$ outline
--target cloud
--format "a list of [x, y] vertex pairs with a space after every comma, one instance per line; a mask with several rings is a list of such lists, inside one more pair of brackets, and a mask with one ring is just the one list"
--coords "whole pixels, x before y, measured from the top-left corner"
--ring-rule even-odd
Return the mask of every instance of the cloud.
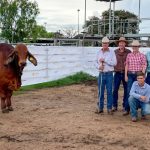
[[[76, 28], [78, 21], [78, 14], [77, 9], [80, 9], [79, 15], [80, 25], [82, 27], [84, 23], [85, 7], [85, 0], [36, 0], [38, 4], [40, 11], [40, 13], [37, 19], [38, 24], [43, 25], [46, 21], [47, 25], [47, 30], [50, 31], [57, 31], [60, 26], [71, 25], [73, 24]], [[97, 0], [86, 0], [87, 4], [87, 19], [91, 16], [96, 15], [97, 17], [101, 15], [103, 11], [108, 10], [109, 6], [109, 3], [96, 1]], [[116, 9], [122, 9], [127, 10], [136, 14], [137, 16], [138, 14], [138, 1], [140, 0], [121, 0], [123, 1], [118, 1], [115, 3], [116, 7]], [[150, 14], [147, 12], [149, 12], [150, 0], [144, 0], [144, 2], [141, 0], [141, 17], [150, 17]], [[55, 26], [52, 26], [52, 24], [55, 24]], [[143, 26], [142, 24], [141, 27]]]
[[[43, 24], [46, 22], [48, 27], [49, 24], [56, 24], [59, 26], [63, 24], [63, 25], [67, 25], [74, 24], [74, 26], [76, 26], [78, 22], [78, 14], [77, 9], [80, 9], [79, 16], [79, 18], [81, 26], [84, 24], [85, 6], [85, 0], [36, 0], [38, 4], [40, 11], [40, 13], [38, 17], [37, 16], [37, 21], [39, 24]], [[87, 20], [89, 16], [93, 16], [93, 12], [97, 12], [97, 16], [99, 14], [100, 17], [101, 12], [107, 9], [108, 9], [108, 3], [101, 2], [97, 2], [94, 0], [87, 0]], [[49, 27], [49, 31], [53, 31], [55, 29]]]

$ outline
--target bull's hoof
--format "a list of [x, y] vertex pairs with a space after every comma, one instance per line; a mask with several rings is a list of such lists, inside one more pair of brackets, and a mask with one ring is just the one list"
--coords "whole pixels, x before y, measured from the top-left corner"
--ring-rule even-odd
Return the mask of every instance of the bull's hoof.
[[14, 109], [10, 106], [6, 109], [9, 111], [13, 111]]
[[6, 109], [2, 109], [2, 113], [9, 113], [9, 110], [5, 108]]

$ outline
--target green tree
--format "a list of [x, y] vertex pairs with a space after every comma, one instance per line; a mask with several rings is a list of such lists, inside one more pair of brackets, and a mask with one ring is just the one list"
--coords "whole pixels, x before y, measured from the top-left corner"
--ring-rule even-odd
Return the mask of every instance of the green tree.
[[97, 17], [95, 16], [91, 16], [93, 17], [90, 17], [90, 19], [86, 21], [86, 25], [84, 25], [84, 27], [88, 27], [88, 33], [90, 33], [93, 37], [94, 34], [98, 34], [99, 30], [98, 32], [98, 24], [100, 21], [101, 20]]
[[7, 39], [11, 42], [18, 42], [23, 41], [23, 39], [28, 37], [31, 35], [32, 35], [33, 30], [36, 26], [36, 21], [35, 19], [39, 12], [38, 6], [36, 2], [31, 2], [28, 0], [1, 0], [0, 3], [0, 13], [1, 31], [2, 36]]
[[29, 42], [32, 38], [33, 43], [34, 42], [36, 42], [37, 38], [51, 38], [55, 37], [55, 33], [51, 32], [47, 32], [45, 27], [41, 25], [35, 25], [35, 27], [33, 28], [31, 33], [33, 34], [29, 35], [26, 39], [25, 37], [25, 41]]
[[[138, 31], [138, 17], [134, 14], [130, 12], [123, 10], [118, 10], [113, 12], [115, 17], [114, 22], [114, 33], [117, 34], [124, 34], [131, 33], [131, 34], [139, 32]], [[91, 20], [86, 21], [86, 26], [84, 24], [84, 28], [85, 27], [88, 27], [88, 31], [91, 35], [94, 34], [98, 34], [105, 35], [109, 33], [109, 10], [106, 11], [102, 13], [102, 18], [100, 19], [94, 16], [89, 19]], [[111, 17], [111, 23], [112, 21], [112, 15]]]
[[[115, 15], [114, 24], [114, 30], [115, 28], [114, 33], [117, 34], [125, 34], [129, 33], [134, 34], [138, 32], [138, 18], [135, 14], [128, 11], [122, 10], [116, 10], [118, 11], [114, 11], [114, 17]], [[108, 34], [109, 26], [108, 28], [109, 24], [108, 26], [109, 18], [109, 10], [102, 13], [102, 18], [106, 25], [106, 31]]]

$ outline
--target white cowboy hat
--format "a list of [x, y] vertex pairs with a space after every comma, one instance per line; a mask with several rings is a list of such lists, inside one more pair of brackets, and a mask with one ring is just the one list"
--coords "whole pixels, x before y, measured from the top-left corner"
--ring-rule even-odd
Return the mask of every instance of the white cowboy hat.
[[133, 40], [131, 44], [131, 46], [135, 46], [139, 47], [140, 45], [139, 41], [137, 40]]
[[102, 43], [109, 43], [109, 39], [107, 37], [103, 37], [102, 39]]

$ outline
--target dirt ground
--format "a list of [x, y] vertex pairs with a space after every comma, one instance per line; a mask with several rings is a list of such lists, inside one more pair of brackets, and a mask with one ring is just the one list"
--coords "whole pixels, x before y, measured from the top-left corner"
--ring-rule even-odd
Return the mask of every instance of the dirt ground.
[[[30, 91], [20, 95], [13, 96], [13, 101], [14, 111], [7, 114], [0, 113], [0, 150], [70, 150], [150, 150], [150, 116], [148, 116], [148, 120], [141, 120], [139, 116], [138, 122], [134, 123], [130, 121], [130, 116], [122, 117], [122, 110], [121, 102], [122, 96], [120, 96], [120, 102], [119, 111], [112, 115], [108, 115], [105, 108], [105, 113], [102, 115], [95, 114], [97, 97], [97, 86], [95, 82], [89, 82], [85, 84], [80, 84], [56, 88], [50, 88], [38, 90]], [[121, 91], [119, 95], [122, 95]]]

